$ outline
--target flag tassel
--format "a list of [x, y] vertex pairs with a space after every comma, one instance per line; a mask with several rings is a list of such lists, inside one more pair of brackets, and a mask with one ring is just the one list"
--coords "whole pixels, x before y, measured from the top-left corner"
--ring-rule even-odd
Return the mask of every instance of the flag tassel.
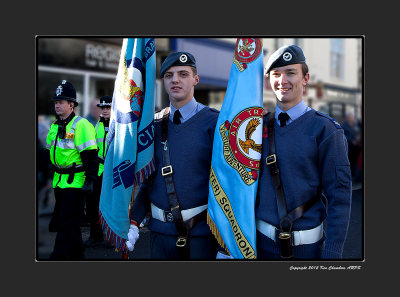
[[155, 161], [154, 156], [151, 161], [144, 167], [139, 171], [136, 173], [135, 177], [134, 186], [138, 186], [139, 185], [155, 171]]
[[117, 253], [119, 251], [125, 252], [128, 251], [126, 245], [126, 239], [122, 238], [115, 233], [109, 226], [103, 216], [100, 210], [99, 211], [99, 216], [102, 228], [105, 234], [105, 239], [111, 243], [116, 249]]
[[229, 253], [229, 251], [226, 246], [224, 242], [220, 233], [219, 232], [217, 227], [211, 218], [208, 212], [207, 213], [207, 223], [209, 226], [212, 233], [216, 239], [219, 245], [223, 248], [224, 248], [227, 253]]

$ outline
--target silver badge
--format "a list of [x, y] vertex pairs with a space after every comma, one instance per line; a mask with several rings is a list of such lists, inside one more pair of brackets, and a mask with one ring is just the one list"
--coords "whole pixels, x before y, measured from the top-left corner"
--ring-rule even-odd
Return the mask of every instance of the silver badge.
[[182, 63], [186, 63], [188, 58], [187, 57], [185, 54], [182, 54], [179, 58], [179, 59]]
[[166, 221], [171, 222], [174, 220], [172, 213], [168, 212], [170, 213], [167, 213], [166, 217]]
[[288, 52], [285, 52], [282, 57], [284, 57], [282, 58], [286, 61], [290, 61], [292, 58], [292, 54]]
[[63, 79], [62, 84], [64, 84], [68, 81], [64, 80]]
[[62, 91], [62, 87], [63, 86], [59, 85], [56, 91], [56, 95], [58, 96], [61, 95]]

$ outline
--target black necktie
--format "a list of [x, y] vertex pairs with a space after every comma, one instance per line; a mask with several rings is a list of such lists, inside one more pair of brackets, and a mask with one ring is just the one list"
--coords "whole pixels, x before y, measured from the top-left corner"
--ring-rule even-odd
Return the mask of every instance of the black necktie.
[[281, 112], [278, 116], [279, 122], [280, 120], [281, 127], [287, 126], [286, 125], [286, 123], [289, 118], [290, 118], [287, 113], [282, 112], [282, 114]]
[[174, 113], [173, 119], [173, 123], [178, 124], [182, 123], [181, 122], [180, 120], [181, 114], [179, 110], [176, 110]]

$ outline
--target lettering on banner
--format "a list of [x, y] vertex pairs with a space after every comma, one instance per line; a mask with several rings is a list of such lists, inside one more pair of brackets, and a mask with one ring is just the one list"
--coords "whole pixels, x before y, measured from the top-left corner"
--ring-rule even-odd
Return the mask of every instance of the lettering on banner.
[[223, 190], [218, 180], [212, 167], [211, 166], [210, 177], [210, 183], [212, 187], [215, 198], [218, 203], [223, 211], [231, 226], [237, 246], [238, 246], [241, 253], [245, 259], [255, 259], [256, 255], [254, 250], [248, 241], [241, 229], [237, 221], [235, 216], [229, 199], [226, 194]]

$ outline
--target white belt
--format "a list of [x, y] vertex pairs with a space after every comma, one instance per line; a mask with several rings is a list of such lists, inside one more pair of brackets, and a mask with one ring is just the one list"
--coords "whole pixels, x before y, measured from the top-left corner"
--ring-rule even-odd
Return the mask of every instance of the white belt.
[[[152, 217], [161, 221], [166, 222], [171, 222], [173, 221], [173, 217], [171, 212], [169, 211], [163, 211], [165, 210], [159, 208], [152, 203], [151, 204], [151, 209]], [[186, 221], [190, 219], [196, 215], [200, 213], [208, 207], [208, 203], [204, 205], [189, 209], [181, 210], [183, 221]]]
[[[323, 222], [320, 225], [312, 229], [299, 231], [292, 231], [292, 239], [293, 237], [292, 245], [296, 246], [306, 244], [311, 244], [316, 242], [320, 240], [323, 236]], [[275, 241], [276, 241], [277, 228], [274, 226], [260, 219], [256, 219], [256, 224], [257, 230], [266, 236]]]

